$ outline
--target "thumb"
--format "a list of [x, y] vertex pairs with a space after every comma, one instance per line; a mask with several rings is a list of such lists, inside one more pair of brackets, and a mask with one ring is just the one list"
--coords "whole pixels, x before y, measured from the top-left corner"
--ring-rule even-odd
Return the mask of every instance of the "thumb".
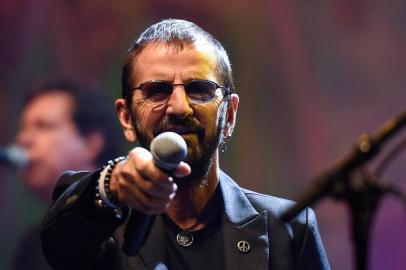
[[191, 167], [186, 163], [182, 161], [175, 169], [173, 173], [175, 177], [180, 178], [185, 177], [189, 175], [190, 175], [191, 171]]

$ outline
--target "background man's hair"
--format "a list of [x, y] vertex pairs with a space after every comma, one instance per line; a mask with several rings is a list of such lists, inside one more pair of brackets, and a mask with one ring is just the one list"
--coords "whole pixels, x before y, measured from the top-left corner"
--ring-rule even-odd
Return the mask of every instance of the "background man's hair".
[[112, 158], [117, 157], [120, 153], [121, 141], [121, 131], [118, 124], [117, 117], [115, 113], [113, 100], [104, 89], [96, 88], [84, 82], [78, 82], [67, 79], [52, 79], [36, 83], [31, 89], [25, 99], [24, 106], [25, 107], [36, 98], [42, 95], [55, 92], [62, 92], [68, 94], [73, 100], [73, 107], [72, 118], [77, 127], [80, 134], [84, 137], [93, 133], [98, 132], [104, 137], [104, 144], [101, 151], [94, 162], [96, 166], [100, 166], [104, 164]]
[[192, 44], [198, 41], [202, 41], [206, 42], [213, 47], [217, 60], [217, 68], [216, 72], [220, 84], [228, 88], [231, 93], [235, 93], [231, 65], [227, 54], [224, 48], [219, 41], [210, 34], [195, 24], [189, 21], [174, 19], [168, 19], [157, 23], [147, 28], [130, 47], [124, 60], [122, 78], [122, 96], [130, 107], [132, 97], [131, 88], [137, 87], [132, 84], [131, 78], [133, 63], [136, 57], [148, 44], [156, 42], [163, 42], [174, 46], [178, 49], [182, 49], [185, 44]]

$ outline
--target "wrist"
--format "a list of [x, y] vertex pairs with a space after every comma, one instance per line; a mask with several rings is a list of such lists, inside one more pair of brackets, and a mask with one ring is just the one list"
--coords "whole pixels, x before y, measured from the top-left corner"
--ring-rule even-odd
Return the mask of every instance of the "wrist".
[[100, 175], [96, 185], [95, 202], [96, 206], [100, 209], [106, 210], [107, 209], [114, 212], [116, 217], [121, 220], [122, 216], [122, 208], [119, 202], [115, 199], [113, 194], [110, 189], [110, 184], [112, 172], [116, 164], [126, 159], [127, 158], [122, 156], [115, 159], [108, 161], [108, 162], [100, 173]]

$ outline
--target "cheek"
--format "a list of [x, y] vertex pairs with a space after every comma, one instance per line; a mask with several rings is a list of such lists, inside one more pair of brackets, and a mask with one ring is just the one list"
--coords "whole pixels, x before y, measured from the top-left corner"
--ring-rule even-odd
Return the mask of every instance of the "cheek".
[[199, 120], [202, 125], [206, 127], [206, 137], [208, 136], [212, 136], [216, 134], [218, 126], [220, 125], [219, 121], [222, 115], [221, 104], [214, 103], [210, 105], [212, 106], [206, 107], [202, 107], [197, 110], [196, 111], [195, 117]]
[[[32, 162], [30, 164], [24, 174], [26, 182], [32, 187], [40, 187], [48, 184], [56, 180], [56, 179], [62, 171], [69, 169], [71, 154], [69, 151], [73, 151], [76, 145], [72, 145], [70, 141], [65, 140], [63, 136], [56, 137], [55, 134], [46, 134], [37, 139], [35, 147], [31, 153]], [[80, 152], [75, 155], [80, 156]]]
[[57, 134], [60, 136], [53, 136], [52, 144], [48, 147], [50, 151], [48, 161], [58, 167], [63, 167], [69, 164], [73, 164], [73, 161], [81, 162], [83, 157], [85, 156], [86, 144], [85, 140], [77, 134], [67, 131], [62, 134]]
[[55, 155], [59, 154], [60, 151], [66, 147], [65, 145], [69, 143], [65, 139], [66, 134], [64, 134], [61, 132], [51, 131], [47, 131], [37, 135], [34, 140], [33, 146], [31, 150], [32, 158], [36, 160], [48, 160], [48, 163], [52, 163], [52, 159]]
[[137, 124], [139, 127], [143, 127], [147, 126], [152, 123], [149, 120], [150, 116], [151, 118], [150, 110], [147, 105], [139, 105], [135, 111], [134, 111], [133, 115], [135, 115], [135, 120]]
[[137, 125], [138, 130], [146, 134], [152, 138], [154, 128], [158, 125], [159, 121], [163, 118], [164, 114], [164, 110], [158, 106], [153, 106], [144, 102], [136, 104], [133, 108], [132, 117], [134, 120], [136, 127]]

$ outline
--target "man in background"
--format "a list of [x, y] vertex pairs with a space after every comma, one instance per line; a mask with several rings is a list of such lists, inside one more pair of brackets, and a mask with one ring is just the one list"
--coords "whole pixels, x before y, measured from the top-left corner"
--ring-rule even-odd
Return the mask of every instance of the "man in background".
[[[48, 206], [52, 199], [52, 192], [56, 180], [61, 173], [68, 170], [92, 170], [97, 168], [109, 158], [118, 155], [121, 143], [120, 134], [112, 102], [104, 92], [86, 85], [64, 80], [51, 80], [37, 85], [30, 91], [24, 104], [20, 120], [20, 127], [16, 139], [17, 143], [25, 152], [29, 161], [23, 172], [23, 179], [28, 188], [34, 192], [42, 202]], [[25, 234], [14, 257], [14, 269], [50, 269], [42, 254], [37, 226]]]

